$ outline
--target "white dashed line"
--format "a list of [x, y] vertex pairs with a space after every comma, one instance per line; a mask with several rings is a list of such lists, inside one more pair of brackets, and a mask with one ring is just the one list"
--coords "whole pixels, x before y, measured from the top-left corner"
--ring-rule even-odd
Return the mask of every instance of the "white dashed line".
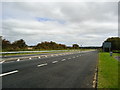
[[37, 57], [40, 58], [42, 57]]
[[63, 59], [60, 61], [65, 61], [67, 59]]
[[30, 57], [29, 59], [31, 59]]
[[36, 65], [39, 67], [46, 66], [48, 64], [46, 63], [44, 64]]
[[20, 61], [20, 59], [17, 59], [17, 61]]
[[51, 63], [57, 63], [59, 61], [54, 61]]
[[19, 71], [17, 70], [9, 72], [8, 73], [0, 74], [0, 77], [11, 74], [16, 73]]

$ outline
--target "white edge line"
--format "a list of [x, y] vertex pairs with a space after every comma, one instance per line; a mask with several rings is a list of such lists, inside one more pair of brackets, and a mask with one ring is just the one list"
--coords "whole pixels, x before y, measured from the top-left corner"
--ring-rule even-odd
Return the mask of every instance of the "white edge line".
[[19, 71], [17, 70], [9, 72], [1, 74], [0, 73], [0, 77], [11, 74], [16, 73]]

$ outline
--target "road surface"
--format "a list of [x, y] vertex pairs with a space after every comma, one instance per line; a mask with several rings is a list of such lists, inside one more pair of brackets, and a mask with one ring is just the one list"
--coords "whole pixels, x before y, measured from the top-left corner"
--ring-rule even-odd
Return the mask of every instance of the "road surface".
[[75, 53], [64, 55], [53, 56], [44, 58], [37, 58], [28, 60], [12, 62], [4, 63], [0, 64], [2, 65], [2, 74], [0, 74], [0, 78], [2, 78], [2, 88], [92, 88], [93, 78], [95, 71], [96, 66], [98, 61], [98, 52], [96, 51], [92, 51], [88, 52], [80, 53]]

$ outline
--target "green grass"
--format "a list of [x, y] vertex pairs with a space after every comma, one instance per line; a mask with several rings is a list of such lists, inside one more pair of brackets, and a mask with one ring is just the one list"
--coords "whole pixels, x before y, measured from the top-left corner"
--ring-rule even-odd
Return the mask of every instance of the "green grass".
[[100, 54], [99, 52], [99, 57], [98, 72], [98, 88], [120, 88], [120, 86], [118, 84], [118, 80], [120, 80], [120, 77], [118, 77], [118, 69], [120, 65], [120, 62], [114, 58], [114, 56], [118, 56], [118, 54], [113, 54], [113, 56], [110, 56], [109, 53], [107, 53], [101, 52]]

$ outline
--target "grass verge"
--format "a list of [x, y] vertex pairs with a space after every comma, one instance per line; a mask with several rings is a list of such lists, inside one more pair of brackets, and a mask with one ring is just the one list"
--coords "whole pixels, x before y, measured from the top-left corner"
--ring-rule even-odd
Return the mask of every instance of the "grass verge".
[[17, 55], [24, 55], [33, 54], [37, 54], [50, 53], [58, 53], [67, 52], [71, 52], [69, 51], [57, 51], [53, 52], [36, 52], [24, 53], [14, 53], [2, 54], [6, 56]]
[[[37, 54], [50, 53], [61, 53], [68, 52], [79, 51], [83, 51], [92, 50], [90, 49], [76, 49], [78, 50], [75, 49], [71, 50], [73, 49], [69, 50], [63, 51], [65, 50], [61, 51], [57, 50], [59, 51], [55, 50], [57, 51], [46, 50], [46, 52], [35, 52], [25, 53], [27, 52], [23, 53], [11, 53], [3, 54], [1, 55], [5, 56], [18, 55], [24, 55], [33, 54]], [[51, 51], [52, 52], [47, 52], [47, 51]]]
[[100, 54], [99, 52], [99, 57], [98, 72], [98, 83], [97, 87], [100, 88], [120, 88], [120, 86], [118, 84], [119, 81], [117, 80], [120, 80], [120, 78], [118, 74], [119, 72], [118, 73], [118, 69], [120, 66], [120, 62], [113, 57], [119, 55], [117, 54], [113, 54], [113, 56], [110, 56], [109, 53], [107, 53], [101, 52]]

